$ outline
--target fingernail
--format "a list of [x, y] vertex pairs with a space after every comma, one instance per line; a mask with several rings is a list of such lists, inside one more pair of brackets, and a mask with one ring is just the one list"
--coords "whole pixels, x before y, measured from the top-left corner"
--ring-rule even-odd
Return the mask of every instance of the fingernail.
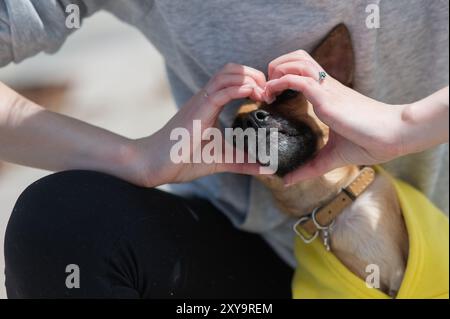
[[275, 100], [274, 96], [273, 98], [272, 96], [267, 103], [270, 104], [272, 104]]
[[264, 90], [259, 87], [255, 87], [257, 88], [255, 90], [258, 95], [261, 99], [264, 99]]
[[273, 102], [271, 97], [268, 96], [266, 92], [264, 92], [263, 97], [265, 103], [267, 104], [271, 104]]

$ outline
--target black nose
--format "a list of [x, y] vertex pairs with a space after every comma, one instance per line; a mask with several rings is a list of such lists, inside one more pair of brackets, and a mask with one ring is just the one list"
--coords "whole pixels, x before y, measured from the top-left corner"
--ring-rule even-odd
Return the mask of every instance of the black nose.
[[266, 121], [269, 116], [269, 114], [267, 111], [261, 110], [257, 110], [253, 112], [249, 115], [258, 123], [262, 123]]
[[233, 128], [241, 128], [245, 130], [245, 129], [250, 128], [259, 129], [257, 128], [267, 127], [269, 124], [270, 113], [266, 111], [262, 110], [256, 110], [251, 112], [244, 115], [238, 116], [235, 120], [233, 124]]
[[270, 114], [266, 111], [262, 110], [255, 110], [255, 111], [248, 113], [247, 118], [245, 121], [244, 126], [246, 128], [252, 127], [256, 129], [257, 128], [265, 127]]

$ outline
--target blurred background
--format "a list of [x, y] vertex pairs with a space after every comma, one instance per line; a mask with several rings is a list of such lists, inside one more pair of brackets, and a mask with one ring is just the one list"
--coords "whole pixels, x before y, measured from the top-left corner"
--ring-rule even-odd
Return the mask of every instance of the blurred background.
[[[83, 27], [72, 35], [58, 53], [52, 56], [41, 54], [27, 60], [19, 65], [10, 65], [0, 70], [0, 80], [30, 99], [47, 108], [85, 121], [131, 138], [136, 138], [148, 135], [161, 127], [175, 112], [175, 106], [170, 94], [162, 58], [141, 33], [106, 13], [99, 13], [84, 21]], [[30, 184], [50, 172], [0, 162], [0, 298], [6, 298], [4, 283], [4, 262], [3, 247], [4, 233], [9, 216], [20, 193]]]

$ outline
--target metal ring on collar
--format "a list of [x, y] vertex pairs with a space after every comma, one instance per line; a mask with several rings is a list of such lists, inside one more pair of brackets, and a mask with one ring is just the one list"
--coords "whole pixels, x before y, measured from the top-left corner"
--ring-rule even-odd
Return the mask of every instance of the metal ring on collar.
[[331, 222], [331, 223], [325, 226], [322, 225], [317, 221], [316, 216], [318, 209], [315, 209], [312, 214], [311, 217], [312, 220], [317, 229], [321, 230], [325, 230], [328, 229], [334, 225], [335, 222], [334, 218]]
[[298, 228], [299, 227], [311, 217], [305, 216], [303, 217], [302, 217], [294, 224], [293, 229], [296, 234], [301, 238], [304, 243], [309, 244], [315, 240], [318, 236], [319, 232], [317, 231], [311, 236], [310, 237], [306, 237]]

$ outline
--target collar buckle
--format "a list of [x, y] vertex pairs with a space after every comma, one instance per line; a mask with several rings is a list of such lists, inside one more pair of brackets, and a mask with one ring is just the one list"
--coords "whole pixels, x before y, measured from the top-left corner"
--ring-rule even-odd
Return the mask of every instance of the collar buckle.
[[[301, 217], [295, 224], [294, 223], [293, 229], [296, 234], [300, 237], [305, 244], [309, 244], [311, 243], [318, 237], [319, 231], [315, 231], [312, 235], [308, 236], [304, 230], [302, 230], [302, 225], [312, 219], [312, 214]], [[313, 213], [317, 211], [319, 209], [317, 208], [313, 209]]]
[[[318, 237], [319, 233], [322, 233], [323, 239], [323, 243], [327, 251], [331, 251], [330, 240], [330, 232], [336, 221], [333, 219], [330, 224], [325, 226], [320, 224], [316, 217], [317, 213], [322, 207], [318, 207], [313, 210], [311, 214], [302, 217], [294, 224], [293, 229], [296, 234], [300, 237], [305, 244], [310, 244]], [[311, 219], [317, 229], [312, 235], [308, 236], [305, 231], [300, 227]]]

